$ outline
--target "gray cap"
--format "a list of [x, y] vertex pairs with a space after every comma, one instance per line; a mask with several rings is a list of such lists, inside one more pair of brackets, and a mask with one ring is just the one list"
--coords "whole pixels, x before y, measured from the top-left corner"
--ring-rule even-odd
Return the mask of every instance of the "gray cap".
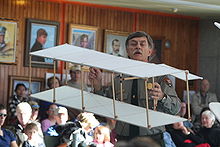
[[2, 26], [0, 26], [0, 35], [5, 35], [6, 29], [6, 27]]

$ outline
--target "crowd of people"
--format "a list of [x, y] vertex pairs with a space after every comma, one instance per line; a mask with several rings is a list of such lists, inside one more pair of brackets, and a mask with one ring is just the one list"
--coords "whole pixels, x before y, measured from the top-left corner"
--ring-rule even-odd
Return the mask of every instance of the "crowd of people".
[[[69, 112], [73, 109], [58, 104], [41, 101], [31, 98], [27, 94], [27, 89], [25, 85], [20, 83], [15, 87], [15, 94], [9, 99], [8, 110], [4, 105], [0, 104], [0, 146], [11, 147], [46, 147], [94, 147], [146, 147], [220, 147], [220, 128], [214, 114], [208, 107], [209, 102], [218, 102], [216, 95], [209, 92], [209, 81], [205, 79], [201, 81], [201, 90], [193, 96], [191, 105], [192, 107], [192, 121], [179, 122], [170, 125], [151, 128], [144, 128], [108, 118], [101, 117], [88, 112], [79, 112], [77, 109], [72, 117]], [[156, 77], [154, 81], [147, 81], [153, 85], [149, 92], [150, 97], [149, 102], [149, 108], [154, 108], [154, 101], [157, 101], [156, 111], [178, 116], [182, 117], [186, 117], [187, 110], [185, 102], [181, 102], [176, 93], [173, 84], [166, 76]], [[150, 35], [144, 32], [134, 32], [127, 37], [126, 44], [126, 50], [129, 58], [135, 60], [147, 62], [154, 48], [153, 40], [151, 39]], [[146, 107], [144, 79], [135, 79], [124, 82], [123, 93], [124, 97], [123, 102], [129, 103], [141, 107]], [[101, 85], [102, 78], [100, 69], [94, 68], [90, 68], [89, 79], [93, 85], [93, 92], [100, 95], [104, 95], [109, 98], [113, 97], [111, 87], [107, 87], [106, 91]], [[71, 80], [67, 82], [67, 85], [80, 89], [80, 70], [77, 66], [70, 69]], [[47, 82], [49, 89], [60, 87], [61, 83], [58, 78], [50, 77]], [[115, 89], [116, 99], [120, 100], [120, 80], [118, 76], [115, 79]], [[84, 90], [88, 91], [86, 85], [84, 85]], [[3, 128], [3, 126], [6, 120], [6, 124]]]

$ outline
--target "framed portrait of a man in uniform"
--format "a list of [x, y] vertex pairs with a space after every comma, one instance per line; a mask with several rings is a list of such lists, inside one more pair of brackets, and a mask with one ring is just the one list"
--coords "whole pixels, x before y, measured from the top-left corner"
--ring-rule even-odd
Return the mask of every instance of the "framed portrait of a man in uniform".
[[16, 45], [17, 27], [17, 23], [15, 21], [1, 20], [0, 18], [0, 62], [3, 63], [15, 63], [16, 61]]
[[124, 32], [109, 30], [105, 30], [105, 35], [104, 48], [104, 52], [109, 54], [121, 57], [127, 57], [126, 49], [125, 44], [125, 40], [126, 42], [127, 37], [129, 34], [129, 32]]
[[[26, 41], [25, 62], [25, 66], [29, 66], [29, 53], [32, 52], [48, 48], [58, 45], [59, 27], [59, 22], [58, 22], [43, 20], [27, 19], [27, 28]], [[52, 59], [34, 56], [32, 56], [31, 61], [31, 65], [34, 67], [39, 67], [52, 68], [53, 66], [53, 61]]]

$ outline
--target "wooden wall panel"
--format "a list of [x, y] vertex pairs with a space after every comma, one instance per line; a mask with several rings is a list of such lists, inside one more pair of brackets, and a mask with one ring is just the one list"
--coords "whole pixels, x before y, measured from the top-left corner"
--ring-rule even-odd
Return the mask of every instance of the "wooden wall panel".
[[[131, 32], [135, 30], [140, 30], [148, 32], [152, 36], [163, 37], [170, 40], [172, 45], [169, 49], [163, 47], [162, 56], [163, 62], [172, 66], [184, 69], [188, 69], [194, 73], [197, 73], [198, 49], [198, 22], [197, 20], [183, 19], [183, 18], [154, 15], [129, 11], [121, 11], [118, 9], [106, 8], [70, 3], [61, 3], [38, 0], [26, 0], [26, 5], [16, 5], [16, 0], [0, 0], [0, 18], [4, 18], [16, 20], [18, 24], [17, 43], [17, 60], [15, 65], [11, 64], [0, 64], [0, 103], [6, 104], [9, 96], [8, 93], [9, 82], [8, 78], [10, 75], [29, 76], [28, 67], [24, 67], [25, 32], [25, 22], [26, 18], [41, 19], [45, 20], [58, 21], [61, 23], [62, 28], [60, 36], [60, 44], [68, 41], [68, 25], [69, 23], [88, 25], [100, 27], [103, 31], [106, 29], [127, 32]], [[41, 68], [32, 68], [32, 76], [35, 77], [43, 78], [46, 72], [52, 72], [52, 70]], [[179, 95], [182, 96], [182, 90], [186, 88], [184, 82], [177, 81], [177, 90]], [[100, 44], [99, 48], [103, 48], [103, 44]], [[103, 42], [103, 38], [100, 38], [100, 42]]]

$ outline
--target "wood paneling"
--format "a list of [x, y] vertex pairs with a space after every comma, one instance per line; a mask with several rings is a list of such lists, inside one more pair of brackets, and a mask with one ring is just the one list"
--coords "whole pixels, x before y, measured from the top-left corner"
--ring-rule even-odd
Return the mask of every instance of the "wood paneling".
[[[126, 11], [117, 9], [96, 7], [71, 3], [63, 3], [34, 0], [26, 0], [24, 5], [16, 5], [16, 0], [0, 0], [0, 17], [10, 19], [16, 20], [18, 24], [17, 43], [17, 60], [15, 65], [7, 64], [0, 64], [0, 103], [6, 104], [9, 96], [8, 93], [8, 78], [10, 75], [27, 76], [29, 75], [28, 71], [28, 67], [24, 67], [25, 29], [26, 28], [25, 23], [26, 18], [41, 19], [45, 20], [60, 21], [62, 28], [60, 31], [60, 44], [67, 41], [68, 24], [72, 23], [95, 26], [99, 27], [104, 30], [105, 29], [128, 32], [134, 31], [134, 29], [148, 32], [152, 36], [156, 36], [163, 37], [171, 41], [171, 49], [163, 48], [162, 53], [162, 59], [164, 63], [183, 69], [189, 69], [192, 73], [197, 73], [198, 47], [198, 20], [195, 20], [183, 18], [154, 15], [145, 13]], [[52, 72], [52, 70], [40, 68], [32, 68], [32, 76], [35, 77], [43, 78], [46, 72]], [[184, 82], [178, 81], [176, 87], [179, 95], [182, 96], [182, 92], [185, 88]], [[100, 44], [99, 48], [103, 48], [103, 38], [100, 38]]]

